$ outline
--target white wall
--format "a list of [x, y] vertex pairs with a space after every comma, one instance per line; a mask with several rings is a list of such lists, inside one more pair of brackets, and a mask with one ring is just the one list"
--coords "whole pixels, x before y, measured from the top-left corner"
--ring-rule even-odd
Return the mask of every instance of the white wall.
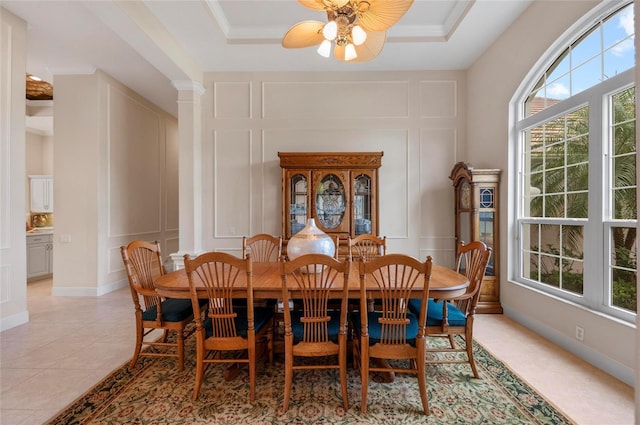
[[160, 240], [165, 255], [178, 249], [177, 186], [172, 180], [177, 173], [177, 124], [176, 120], [103, 72], [99, 71], [91, 75], [55, 75], [54, 82], [56, 88], [54, 130], [55, 137], [54, 154], [56, 214], [56, 225], [54, 245], [54, 295], [101, 295], [127, 284], [119, 249], [133, 239]]
[[[510, 156], [514, 149], [509, 140], [509, 126], [510, 102], [516, 90], [537, 61], [558, 37], [596, 5], [599, 1], [535, 1], [513, 24], [472, 66], [468, 72], [467, 130], [469, 137], [466, 145], [467, 157], [477, 167], [492, 166], [504, 169], [501, 195], [503, 199], [511, 199], [513, 194], [514, 175], [510, 172]], [[628, 324], [613, 320], [580, 307], [539, 293], [529, 288], [501, 279], [501, 300], [506, 314], [629, 384], [633, 384], [637, 357], [635, 350], [636, 329]], [[511, 206], [509, 201], [501, 203], [501, 214], [504, 219], [501, 226], [501, 276], [510, 277], [514, 271], [508, 270], [508, 253], [513, 221], [507, 219]], [[574, 337], [576, 324], [585, 329], [584, 343], [579, 343]], [[543, 22], [545, 31], [540, 31]]]
[[25, 134], [24, 117], [25, 111], [26, 23], [0, 7], [0, 199], [0, 331], [19, 325], [28, 321], [26, 301], [26, 250], [25, 225]]
[[454, 257], [453, 217], [453, 191], [449, 175], [465, 137], [465, 73], [458, 71], [442, 72], [292, 73], [211, 73], [206, 75], [204, 85], [207, 90], [202, 99], [202, 155], [203, 249], [240, 253], [242, 236], [263, 232], [281, 235], [281, 172], [277, 152], [282, 151], [383, 151], [380, 179], [380, 234], [387, 236], [388, 250], [421, 257], [432, 255], [437, 263], [452, 266]]

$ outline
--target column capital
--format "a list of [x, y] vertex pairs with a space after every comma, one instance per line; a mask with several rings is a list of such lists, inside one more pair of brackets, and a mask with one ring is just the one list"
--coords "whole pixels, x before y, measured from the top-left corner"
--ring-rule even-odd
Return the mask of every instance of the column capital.
[[200, 96], [204, 94], [206, 90], [200, 82], [192, 80], [172, 80], [171, 82], [174, 87], [179, 91], [191, 91]]

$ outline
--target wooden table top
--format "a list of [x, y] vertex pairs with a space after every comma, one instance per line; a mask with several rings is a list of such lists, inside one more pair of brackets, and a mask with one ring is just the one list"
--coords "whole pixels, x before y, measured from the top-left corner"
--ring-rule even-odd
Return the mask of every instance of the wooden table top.
[[[466, 277], [450, 269], [433, 264], [430, 283], [430, 290], [429, 297], [434, 298], [447, 298], [462, 295], [470, 283]], [[282, 298], [282, 284], [279, 263], [253, 263], [253, 276], [254, 298]], [[188, 279], [184, 268], [159, 277], [156, 281], [157, 292], [166, 297], [175, 298], [190, 298]], [[349, 288], [350, 298], [358, 297], [360, 286], [359, 273], [357, 264], [352, 264], [349, 277]], [[414, 289], [416, 293], [422, 291], [422, 286], [418, 285]], [[370, 289], [377, 288], [374, 283]]]

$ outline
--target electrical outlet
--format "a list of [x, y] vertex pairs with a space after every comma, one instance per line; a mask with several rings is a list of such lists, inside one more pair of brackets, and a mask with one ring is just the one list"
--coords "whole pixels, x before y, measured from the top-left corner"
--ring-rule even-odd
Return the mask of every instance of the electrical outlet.
[[581, 326], [576, 326], [575, 331], [575, 336], [577, 340], [582, 341], [584, 340], [584, 328], [580, 327]]

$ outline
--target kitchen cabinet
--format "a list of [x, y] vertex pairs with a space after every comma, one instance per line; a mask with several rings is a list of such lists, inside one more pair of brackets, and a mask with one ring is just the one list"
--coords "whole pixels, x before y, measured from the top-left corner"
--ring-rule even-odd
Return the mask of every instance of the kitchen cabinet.
[[318, 228], [333, 237], [338, 236], [345, 241], [349, 236], [354, 237], [360, 234], [378, 234], [379, 229], [378, 188], [378, 170], [381, 166], [382, 152], [363, 152], [349, 153], [327, 152], [306, 153], [298, 152], [279, 152], [282, 171], [282, 233], [285, 241], [304, 227], [308, 218], [314, 218]]
[[45, 175], [34, 175], [29, 176], [30, 184], [30, 210], [34, 213], [53, 213], [53, 177]]
[[27, 234], [27, 279], [31, 280], [32, 279], [46, 277], [52, 274], [53, 270], [53, 263], [52, 259], [53, 255], [53, 251], [52, 234]]
[[499, 232], [499, 188], [501, 169], [475, 169], [469, 163], [459, 162], [453, 168], [450, 175], [454, 188], [455, 240], [456, 245], [461, 240], [467, 243], [478, 239], [492, 248], [492, 253], [487, 266], [483, 280], [476, 312], [481, 313], [502, 313], [500, 298], [499, 262], [500, 258]]

